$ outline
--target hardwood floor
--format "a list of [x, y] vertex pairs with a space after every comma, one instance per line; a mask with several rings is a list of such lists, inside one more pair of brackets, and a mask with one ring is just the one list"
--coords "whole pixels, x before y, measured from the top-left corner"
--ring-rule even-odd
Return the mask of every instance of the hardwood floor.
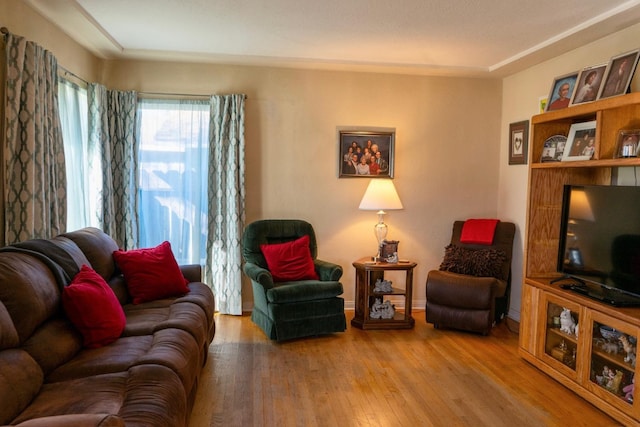
[[[248, 316], [216, 315], [216, 336], [210, 348], [208, 361], [202, 374], [189, 427], [214, 426], [545, 426], [611, 426], [620, 425], [605, 414], [517, 356], [518, 335], [508, 330], [503, 322], [488, 337], [450, 330], [436, 330], [424, 321], [424, 310], [413, 314], [417, 324], [413, 330], [364, 331], [349, 326], [345, 333], [278, 343], [269, 341]], [[347, 312], [348, 323], [354, 312]]]

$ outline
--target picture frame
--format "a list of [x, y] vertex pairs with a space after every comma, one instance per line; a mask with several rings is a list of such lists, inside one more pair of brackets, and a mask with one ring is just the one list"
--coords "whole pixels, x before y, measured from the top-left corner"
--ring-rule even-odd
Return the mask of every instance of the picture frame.
[[577, 123], [571, 125], [569, 133], [561, 161], [577, 161], [590, 160], [595, 153], [596, 141], [596, 120], [587, 122]]
[[[338, 147], [338, 178], [394, 178], [395, 128], [338, 127], [337, 131]], [[372, 157], [376, 159], [374, 162], [370, 161]], [[362, 158], [366, 159], [363, 164]]]
[[603, 84], [597, 99], [601, 99], [621, 95], [627, 93], [631, 82], [634, 75], [640, 54], [640, 49], [637, 49], [612, 57], [609, 62]]
[[616, 146], [616, 150], [614, 154], [614, 158], [627, 158], [638, 157], [640, 154], [639, 147], [640, 149], [640, 129], [634, 129], [632, 130], [620, 130], [619, 133]]
[[528, 140], [529, 120], [517, 122], [509, 124], [509, 164], [512, 165], [521, 164], [519, 165], [527, 164], [528, 148]]
[[555, 78], [551, 87], [545, 112], [557, 110], [565, 108], [569, 106], [576, 84], [579, 72], [575, 71]]
[[581, 70], [578, 76], [576, 87], [571, 98], [570, 106], [593, 101], [597, 99], [605, 75], [608, 63], [604, 63], [587, 67]]
[[543, 146], [543, 150], [540, 161], [543, 162], [557, 162], [561, 161], [563, 155], [567, 140], [567, 136], [557, 134], [559, 135], [553, 135], [545, 140]]
[[382, 262], [397, 263], [398, 257], [397, 253], [398, 251], [398, 247], [399, 241], [395, 240], [385, 240], [381, 243], [380, 252]]

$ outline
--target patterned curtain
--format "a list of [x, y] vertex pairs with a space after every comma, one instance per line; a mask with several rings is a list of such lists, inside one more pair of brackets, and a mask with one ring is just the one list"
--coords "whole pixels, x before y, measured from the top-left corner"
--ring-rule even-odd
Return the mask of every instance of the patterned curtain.
[[205, 268], [205, 282], [210, 284], [215, 290], [217, 309], [221, 314], [242, 315], [241, 280], [241, 237], [244, 225], [245, 213], [245, 189], [244, 178], [245, 172], [244, 157], [245, 153], [244, 130], [244, 108], [245, 96], [240, 94], [220, 96], [216, 95], [211, 97], [211, 107], [209, 161], [208, 214], [207, 261]]
[[2, 149], [3, 173], [4, 245], [32, 238], [49, 238], [66, 231], [66, 183], [64, 150], [58, 108], [58, 93], [57, 60], [52, 54], [36, 44], [18, 36], [6, 33], [5, 40], [6, 65], [5, 100], [5, 131]]
[[137, 204], [138, 182], [138, 143], [134, 133], [136, 125], [137, 95], [134, 91], [125, 92], [110, 90], [99, 84], [91, 83], [88, 87], [89, 118], [88, 122], [90, 144], [95, 144], [102, 156], [102, 188], [100, 197], [102, 209], [101, 216], [102, 229], [114, 239], [122, 249], [130, 249], [138, 246], [138, 214]]

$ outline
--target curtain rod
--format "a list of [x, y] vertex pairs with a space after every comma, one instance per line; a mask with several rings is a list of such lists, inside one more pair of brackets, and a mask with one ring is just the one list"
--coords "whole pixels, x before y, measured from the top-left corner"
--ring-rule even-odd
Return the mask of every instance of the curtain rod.
[[[182, 96], [193, 97], [198, 97], [209, 98], [214, 94], [199, 94], [177, 93], [170, 93], [150, 92], [146, 92], [142, 91], [140, 92], [136, 92], [141, 95], [160, 96], [177, 96], [184, 97]], [[248, 95], [243, 95], [245, 100], [248, 99]]]
[[79, 80], [87, 85], [89, 85], [89, 82], [76, 74], [59, 65], [58, 66], [58, 67], [63, 73]]

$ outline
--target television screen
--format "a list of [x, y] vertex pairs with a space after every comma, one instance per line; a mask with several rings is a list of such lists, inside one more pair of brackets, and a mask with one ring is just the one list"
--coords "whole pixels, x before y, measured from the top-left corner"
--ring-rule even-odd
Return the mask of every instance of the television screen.
[[564, 191], [563, 206], [558, 257], [558, 271], [569, 277], [576, 279], [575, 283], [566, 287], [614, 305], [640, 305], [640, 187], [626, 186], [566, 185]]

